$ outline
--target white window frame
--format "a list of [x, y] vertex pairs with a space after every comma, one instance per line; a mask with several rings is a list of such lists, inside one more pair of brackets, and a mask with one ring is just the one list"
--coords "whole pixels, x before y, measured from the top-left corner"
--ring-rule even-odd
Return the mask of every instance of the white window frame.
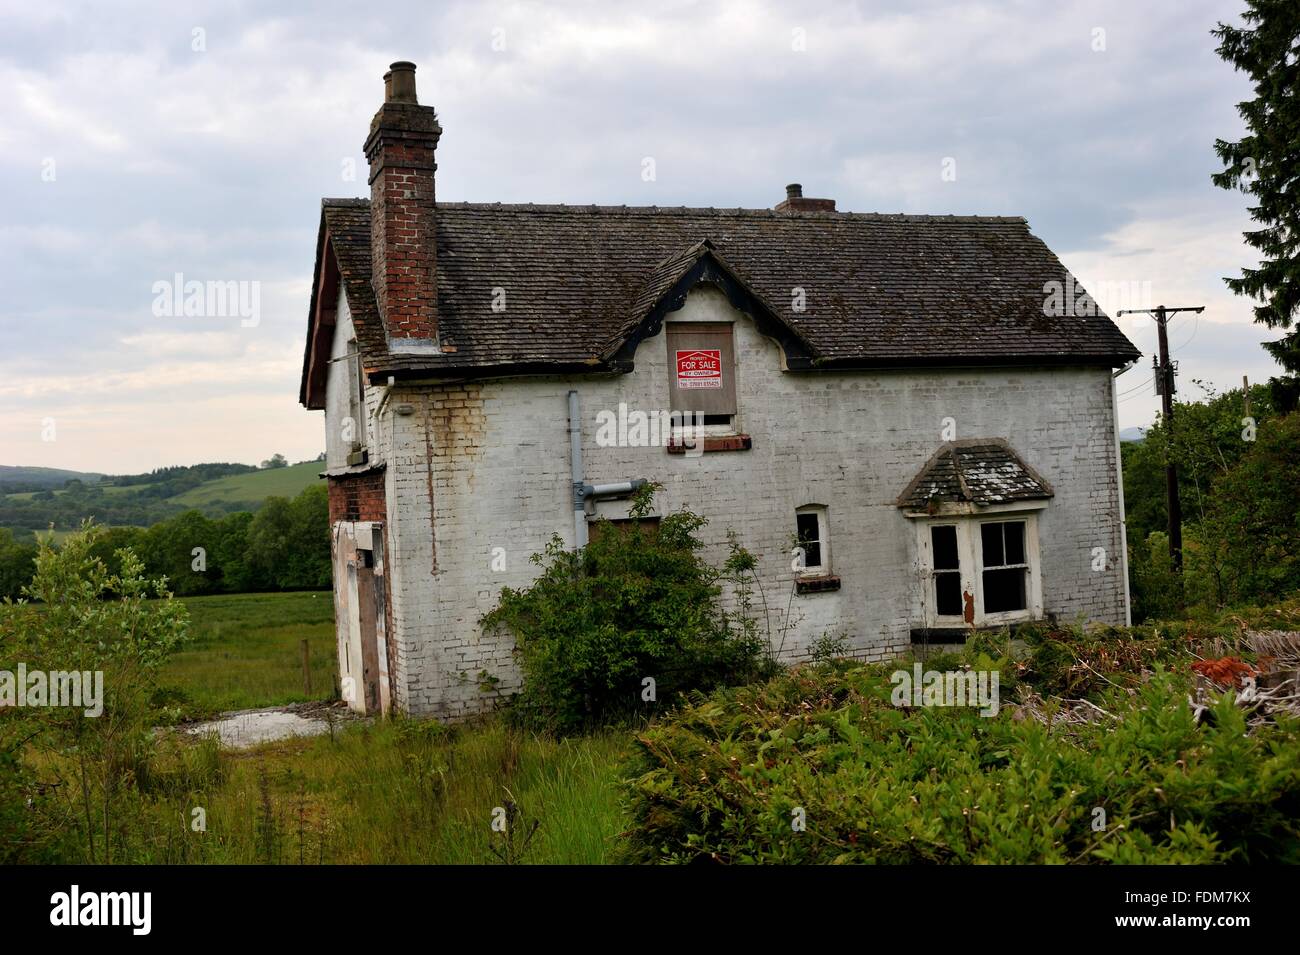
[[942, 615], [938, 613], [935, 577], [939, 574], [950, 574], [955, 571], [947, 568], [937, 571], [934, 566], [933, 540], [932, 529], [936, 527], [954, 527], [956, 531], [956, 544], [958, 559], [958, 576], [962, 595], [970, 591], [968, 571], [970, 564], [967, 554], [967, 545], [961, 521], [950, 518], [923, 522], [920, 526], [920, 553], [924, 570], [923, 577], [925, 584], [925, 617], [927, 626], [936, 628], [947, 627], [959, 627], [965, 625], [962, 612], [955, 615]]
[[[796, 508], [796, 547], [800, 546], [798, 538], [798, 516], [810, 514], [816, 517], [818, 529], [817, 537], [820, 553], [820, 563], [813, 566], [806, 565], [801, 569], [795, 571], [800, 578], [811, 578], [831, 576], [831, 546], [829, 530], [828, 509], [825, 505], [810, 504]], [[804, 556], [806, 562], [806, 550]]]
[[[935, 526], [955, 526], [957, 530], [957, 547], [964, 612], [964, 594], [972, 594], [974, 601], [974, 627], [990, 627], [1041, 619], [1043, 615], [1041, 560], [1038, 531], [1038, 513], [1046, 506], [1045, 501], [1034, 508], [1017, 505], [983, 508], [978, 514], [968, 510], [931, 516], [923, 513], [908, 514], [915, 519], [918, 561], [923, 591], [922, 604], [925, 627], [936, 629], [966, 627], [965, 615], [938, 615], [934, 581], [935, 571], [930, 529]], [[1023, 520], [1026, 569], [1026, 609], [993, 613], [984, 612], [984, 599], [981, 524]]]

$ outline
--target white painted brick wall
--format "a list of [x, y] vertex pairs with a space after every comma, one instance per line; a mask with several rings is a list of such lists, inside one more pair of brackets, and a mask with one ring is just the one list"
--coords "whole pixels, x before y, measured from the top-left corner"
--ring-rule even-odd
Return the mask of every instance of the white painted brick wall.
[[[661, 514], [686, 507], [708, 517], [706, 558], [721, 563], [729, 528], [760, 560], [760, 578], [778, 628], [789, 604], [794, 625], [783, 649], [786, 659], [806, 657], [810, 642], [825, 633], [846, 633], [854, 656], [884, 660], [908, 646], [910, 627], [921, 625], [921, 596], [912, 526], [893, 502], [941, 443], [942, 420], [955, 418], [958, 438], [1003, 437], [1054, 486], [1057, 495], [1039, 518], [1044, 608], [1060, 620], [1125, 621], [1111, 375], [1107, 369], [1047, 368], [856, 373], [780, 371], [780, 351], [712, 289], [699, 288], [670, 320], [735, 320], [738, 430], [753, 436], [752, 451], [670, 456], [663, 448], [597, 448], [597, 413], [620, 403], [645, 410], [668, 408], [668, 361], [662, 333], [641, 343], [632, 375], [432, 385], [397, 384], [374, 430], [375, 454], [386, 461], [394, 624], [399, 672], [395, 695], [401, 709], [453, 719], [481, 710], [489, 699], [478, 688], [480, 670], [497, 676], [503, 693], [520, 685], [508, 637], [483, 633], [477, 624], [503, 586], [526, 587], [537, 571], [527, 558], [555, 534], [572, 541], [566, 394], [573, 387], [581, 393], [585, 479], [592, 484], [644, 477], [664, 484], [656, 503]], [[788, 554], [797, 506], [809, 503], [828, 505], [834, 572], [843, 579], [840, 592], [793, 596]], [[1112, 561], [1102, 573], [1090, 570], [1093, 546], [1105, 547]], [[627, 502], [601, 502], [600, 514], [625, 517]], [[505, 549], [506, 571], [491, 570], [495, 547]], [[403, 417], [391, 412], [397, 402], [411, 402], [418, 413]]]

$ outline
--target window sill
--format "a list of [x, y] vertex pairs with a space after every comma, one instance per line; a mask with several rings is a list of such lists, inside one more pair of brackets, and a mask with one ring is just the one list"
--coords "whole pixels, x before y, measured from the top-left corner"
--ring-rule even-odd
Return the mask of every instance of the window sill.
[[796, 594], [808, 594], [837, 591], [841, 589], [841, 581], [838, 576], [830, 575], [797, 578], [795, 582]]
[[[752, 439], [747, 433], [727, 436], [708, 436], [704, 438], [703, 447], [703, 452], [746, 451], [752, 449]], [[688, 445], [676, 439], [672, 439], [666, 447], [669, 454], [687, 454], [695, 451], [694, 443]]]

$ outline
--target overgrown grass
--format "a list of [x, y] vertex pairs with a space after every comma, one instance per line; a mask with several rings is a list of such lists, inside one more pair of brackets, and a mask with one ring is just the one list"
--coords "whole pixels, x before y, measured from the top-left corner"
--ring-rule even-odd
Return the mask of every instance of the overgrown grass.
[[[279, 742], [248, 751], [221, 750], [213, 738], [198, 740], [175, 731], [159, 731], [148, 745], [128, 753], [116, 767], [111, 812], [112, 863], [269, 863], [276, 864], [445, 863], [599, 864], [607, 861], [624, 823], [617, 768], [628, 756], [632, 740], [624, 729], [564, 741], [519, 730], [494, 716], [456, 727], [405, 719], [373, 723], [337, 722], [327, 736]], [[178, 716], [207, 715], [215, 710], [278, 704], [302, 698], [298, 640], [311, 640], [313, 695], [328, 696], [334, 691], [333, 608], [329, 593], [291, 593], [187, 598], [195, 640], [162, 671]], [[29, 830], [23, 844], [8, 847], [20, 860], [75, 863], [89, 859], [77, 790], [64, 784], [37, 787], [0, 804], [20, 807]], [[75, 754], [46, 749], [26, 755], [35, 778], [47, 783], [71, 778]], [[492, 828], [495, 810], [512, 809], [507, 833]]]
[[[341, 724], [332, 734], [311, 740], [286, 741], [247, 752], [221, 754], [202, 785], [195, 785], [189, 744], [162, 746], [149, 771], [154, 779], [187, 779], [184, 787], [146, 787], [132, 809], [128, 850], [136, 861], [242, 863], [496, 863], [507, 857], [523, 863], [596, 864], [604, 862], [622, 825], [616, 776], [631, 743], [625, 730], [563, 741], [520, 731], [492, 718], [452, 729], [433, 722], [400, 720], [372, 725]], [[329, 593], [287, 593], [187, 598], [194, 640], [165, 667], [161, 683], [185, 693], [186, 715], [303, 701], [299, 640], [310, 640], [313, 697], [332, 696], [336, 669], [332, 599]], [[506, 834], [492, 830], [494, 809], [517, 805], [510, 849]], [[196, 807], [206, 811], [207, 832], [194, 832], [188, 824]]]
[[[517, 731], [495, 718], [450, 730], [435, 723], [400, 720], [371, 725], [353, 724], [322, 737], [271, 744], [254, 751], [216, 755], [215, 746], [187, 741], [160, 745], [148, 767], [147, 781], [119, 805], [117, 861], [147, 863], [378, 864], [382, 863], [495, 864], [509, 858], [520, 864], [600, 864], [607, 861], [625, 821], [620, 806], [616, 767], [629, 755], [630, 738], [621, 731], [562, 741]], [[513, 826], [514, 852], [507, 851], [507, 834], [493, 829], [494, 812], [513, 802], [519, 809]], [[202, 809], [207, 831], [194, 831], [195, 809]]]
[[[170, 707], [172, 717], [192, 718], [226, 710], [282, 705], [312, 699], [328, 699], [334, 695], [337, 670], [332, 596], [328, 591], [211, 596], [183, 598], [191, 616], [192, 641], [169, 660], [160, 675], [161, 700]], [[312, 694], [304, 693], [300, 641], [308, 639]]]

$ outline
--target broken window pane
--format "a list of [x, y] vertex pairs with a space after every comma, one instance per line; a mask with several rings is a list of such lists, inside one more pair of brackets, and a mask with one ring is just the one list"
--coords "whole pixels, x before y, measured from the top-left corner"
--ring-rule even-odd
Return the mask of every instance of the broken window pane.
[[983, 567], [1001, 566], [1005, 564], [1003, 540], [1003, 523], [983, 523], [981, 527]]
[[799, 544], [804, 550], [804, 566], [809, 568], [820, 567], [822, 563], [818, 515], [814, 513], [798, 513], [796, 517], [797, 525], [797, 533]]
[[987, 570], [983, 572], [984, 594], [984, 612], [991, 613], [1026, 610], [1025, 587], [1025, 579], [1026, 571], [1022, 568], [1010, 568], [1008, 569]]
[[944, 616], [961, 616], [963, 612], [960, 578], [960, 573], [955, 571], [936, 572], [934, 576], [936, 614]]
[[957, 544], [957, 530], [955, 526], [931, 526], [931, 532], [933, 555], [933, 566], [935, 570], [955, 570], [959, 568], [959, 564]]
[[1024, 535], [1025, 522], [1008, 522], [1002, 525], [1004, 529], [1005, 553], [1005, 561], [1007, 565], [1025, 564]]
[[1024, 535], [1024, 521], [1014, 522], [990, 522], [981, 525], [983, 567], [1013, 566], [1025, 564]]

